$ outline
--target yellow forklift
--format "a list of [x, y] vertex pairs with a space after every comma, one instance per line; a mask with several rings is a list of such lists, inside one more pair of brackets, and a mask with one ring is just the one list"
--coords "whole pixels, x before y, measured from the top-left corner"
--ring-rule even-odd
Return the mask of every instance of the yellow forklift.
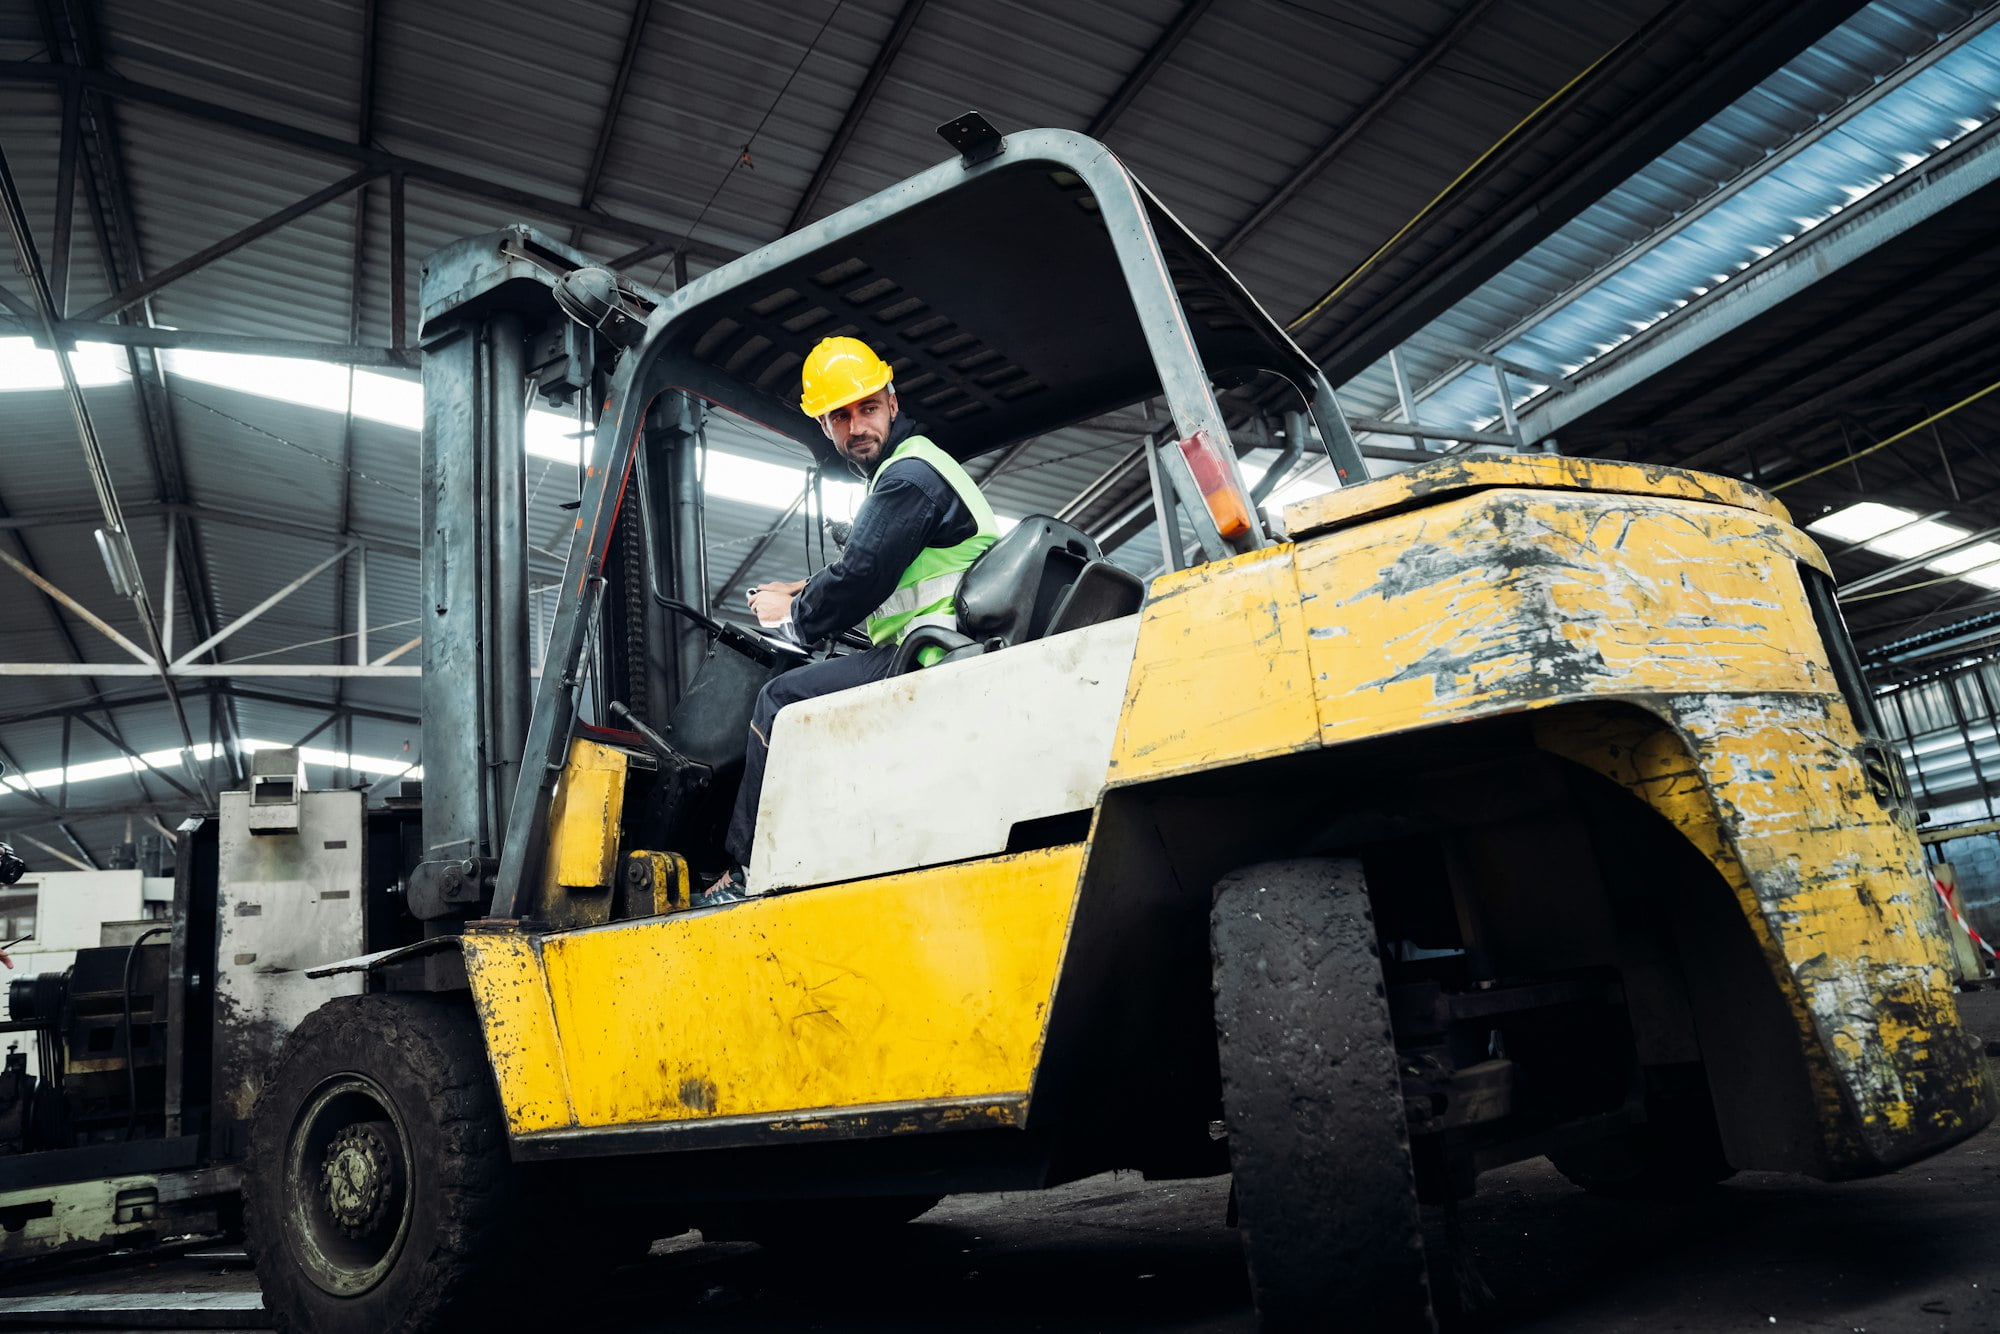
[[[458, 243], [426, 265], [423, 833], [396, 888], [415, 922], [410, 943], [313, 971], [367, 979], [292, 1031], [255, 1109], [245, 1201], [250, 1246], [273, 1318], [298, 1331], [427, 1330], [463, 1323], [680, 1228], [762, 1239], [895, 1228], [949, 1193], [1044, 1187], [1119, 1168], [1165, 1178], [1227, 1173], [1264, 1329], [1427, 1329], [1435, 1318], [1419, 1206], [1467, 1197], [1483, 1170], [1543, 1154], [1589, 1190], [1686, 1190], [1750, 1168], [1847, 1178], [1898, 1169], [1972, 1135], [1994, 1115], [1982, 1061], [1962, 1032], [1905, 787], [1838, 614], [1825, 559], [1773, 498], [1726, 477], [1545, 455], [1457, 457], [1370, 482], [1325, 378], [1220, 263], [1098, 142], [1058, 130], [999, 135], [973, 117], [944, 128], [958, 156], [667, 294], [645, 292], [526, 227]], [[1169, 568], [1142, 584], [1057, 518], [1026, 516], [964, 577], [957, 620], [885, 681], [787, 709], [775, 728], [746, 902], [691, 908], [689, 887], [715, 868], [756, 691], [803, 654], [715, 616], [703, 556], [704, 415], [710, 407], [762, 423], [832, 463], [817, 426], [795, 408], [805, 352], [833, 334], [861, 336], [893, 364], [903, 408], [962, 460], [1148, 401], [1172, 420], [1145, 448]], [[558, 612], [535, 679], [526, 611], [520, 430], [531, 388], [595, 425]], [[1216, 388], [1251, 380], [1290, 398], [1294, 439], [1312, 424], [1343, 487], [1267, 519], [1253, 498]]]

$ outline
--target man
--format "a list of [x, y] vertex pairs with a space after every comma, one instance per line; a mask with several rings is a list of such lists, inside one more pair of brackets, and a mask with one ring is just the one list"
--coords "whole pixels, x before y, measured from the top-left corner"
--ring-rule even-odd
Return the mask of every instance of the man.
[[996, 518], [977, 486], [952, 457], [901, 420], [890, 368], [866, 343], [846, 336], [820, 341], [802, 368], [802, 411], [815, 418], [838, 453], [869, 484], [841, 557], [805, 581], [767, 584], [751, 591], [750, 606], [760, 623], [806, 646], [864, 622], [873, 647], [864, 652], [810, 664], [778, 676], [763, 688], [753, 714], [745, 771], [724, 846], [734, 866], [704, 892], [702, 904], [728, 902], [742, 898], [774, 717], [786, 705], [883, 679], [904, 637], [919, 623], [956, 624], [954, 595], [960, 577], [997, 538]]

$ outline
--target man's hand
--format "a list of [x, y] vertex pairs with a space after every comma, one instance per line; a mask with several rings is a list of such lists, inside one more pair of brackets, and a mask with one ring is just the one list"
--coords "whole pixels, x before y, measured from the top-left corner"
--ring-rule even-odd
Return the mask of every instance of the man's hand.
[[749, 590], [749, 603], [752, 614], [761, 625], [777, 625], [788, 619], [793, 600], [805, 586], [805, 581], [768, 583]]

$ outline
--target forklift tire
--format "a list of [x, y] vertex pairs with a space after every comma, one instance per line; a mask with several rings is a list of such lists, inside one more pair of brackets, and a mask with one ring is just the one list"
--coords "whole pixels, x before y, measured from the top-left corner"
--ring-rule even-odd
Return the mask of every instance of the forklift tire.
[[501, 1281], [503, 1260], [513, 1244], [516, 1190], [494, 1081], [477, 1021], [465, 999], [423, 994], [376, 994], [335, 999], [309, 1015], [293, 1034], [256, 1107], [244, 1190], [248, 1249], [275, 1329], [330, 1334], [432, 1331], [472, 1326], [480, 1317], [478, 1297], [514, 1287]]
[[1352, 860], [1318, 858], [1261, 864], [1228, 874], [1215, 888], [1211, 921], [1215, 1007], [1225, 1120], [1240, 1224], [1260, 1329], [1269, 1334], [1331, 1330], [1429, 1331], [1435, 1327], [1402, 1093], [1377, 941], [1360, 864]]

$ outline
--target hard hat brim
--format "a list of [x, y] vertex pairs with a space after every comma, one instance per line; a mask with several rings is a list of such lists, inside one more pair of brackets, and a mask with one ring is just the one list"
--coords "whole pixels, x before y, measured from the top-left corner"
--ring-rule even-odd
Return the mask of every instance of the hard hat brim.
[[818, 400], [803, 397], [800, 404], [802, 412], [816, 420], [837, 409], [859, 401], [872, 395], [889, 386], [893, 378], [893, 371], [885, 362], [879, 371], [867, 376], [855, 391], [843, 396], [838, 392]]

